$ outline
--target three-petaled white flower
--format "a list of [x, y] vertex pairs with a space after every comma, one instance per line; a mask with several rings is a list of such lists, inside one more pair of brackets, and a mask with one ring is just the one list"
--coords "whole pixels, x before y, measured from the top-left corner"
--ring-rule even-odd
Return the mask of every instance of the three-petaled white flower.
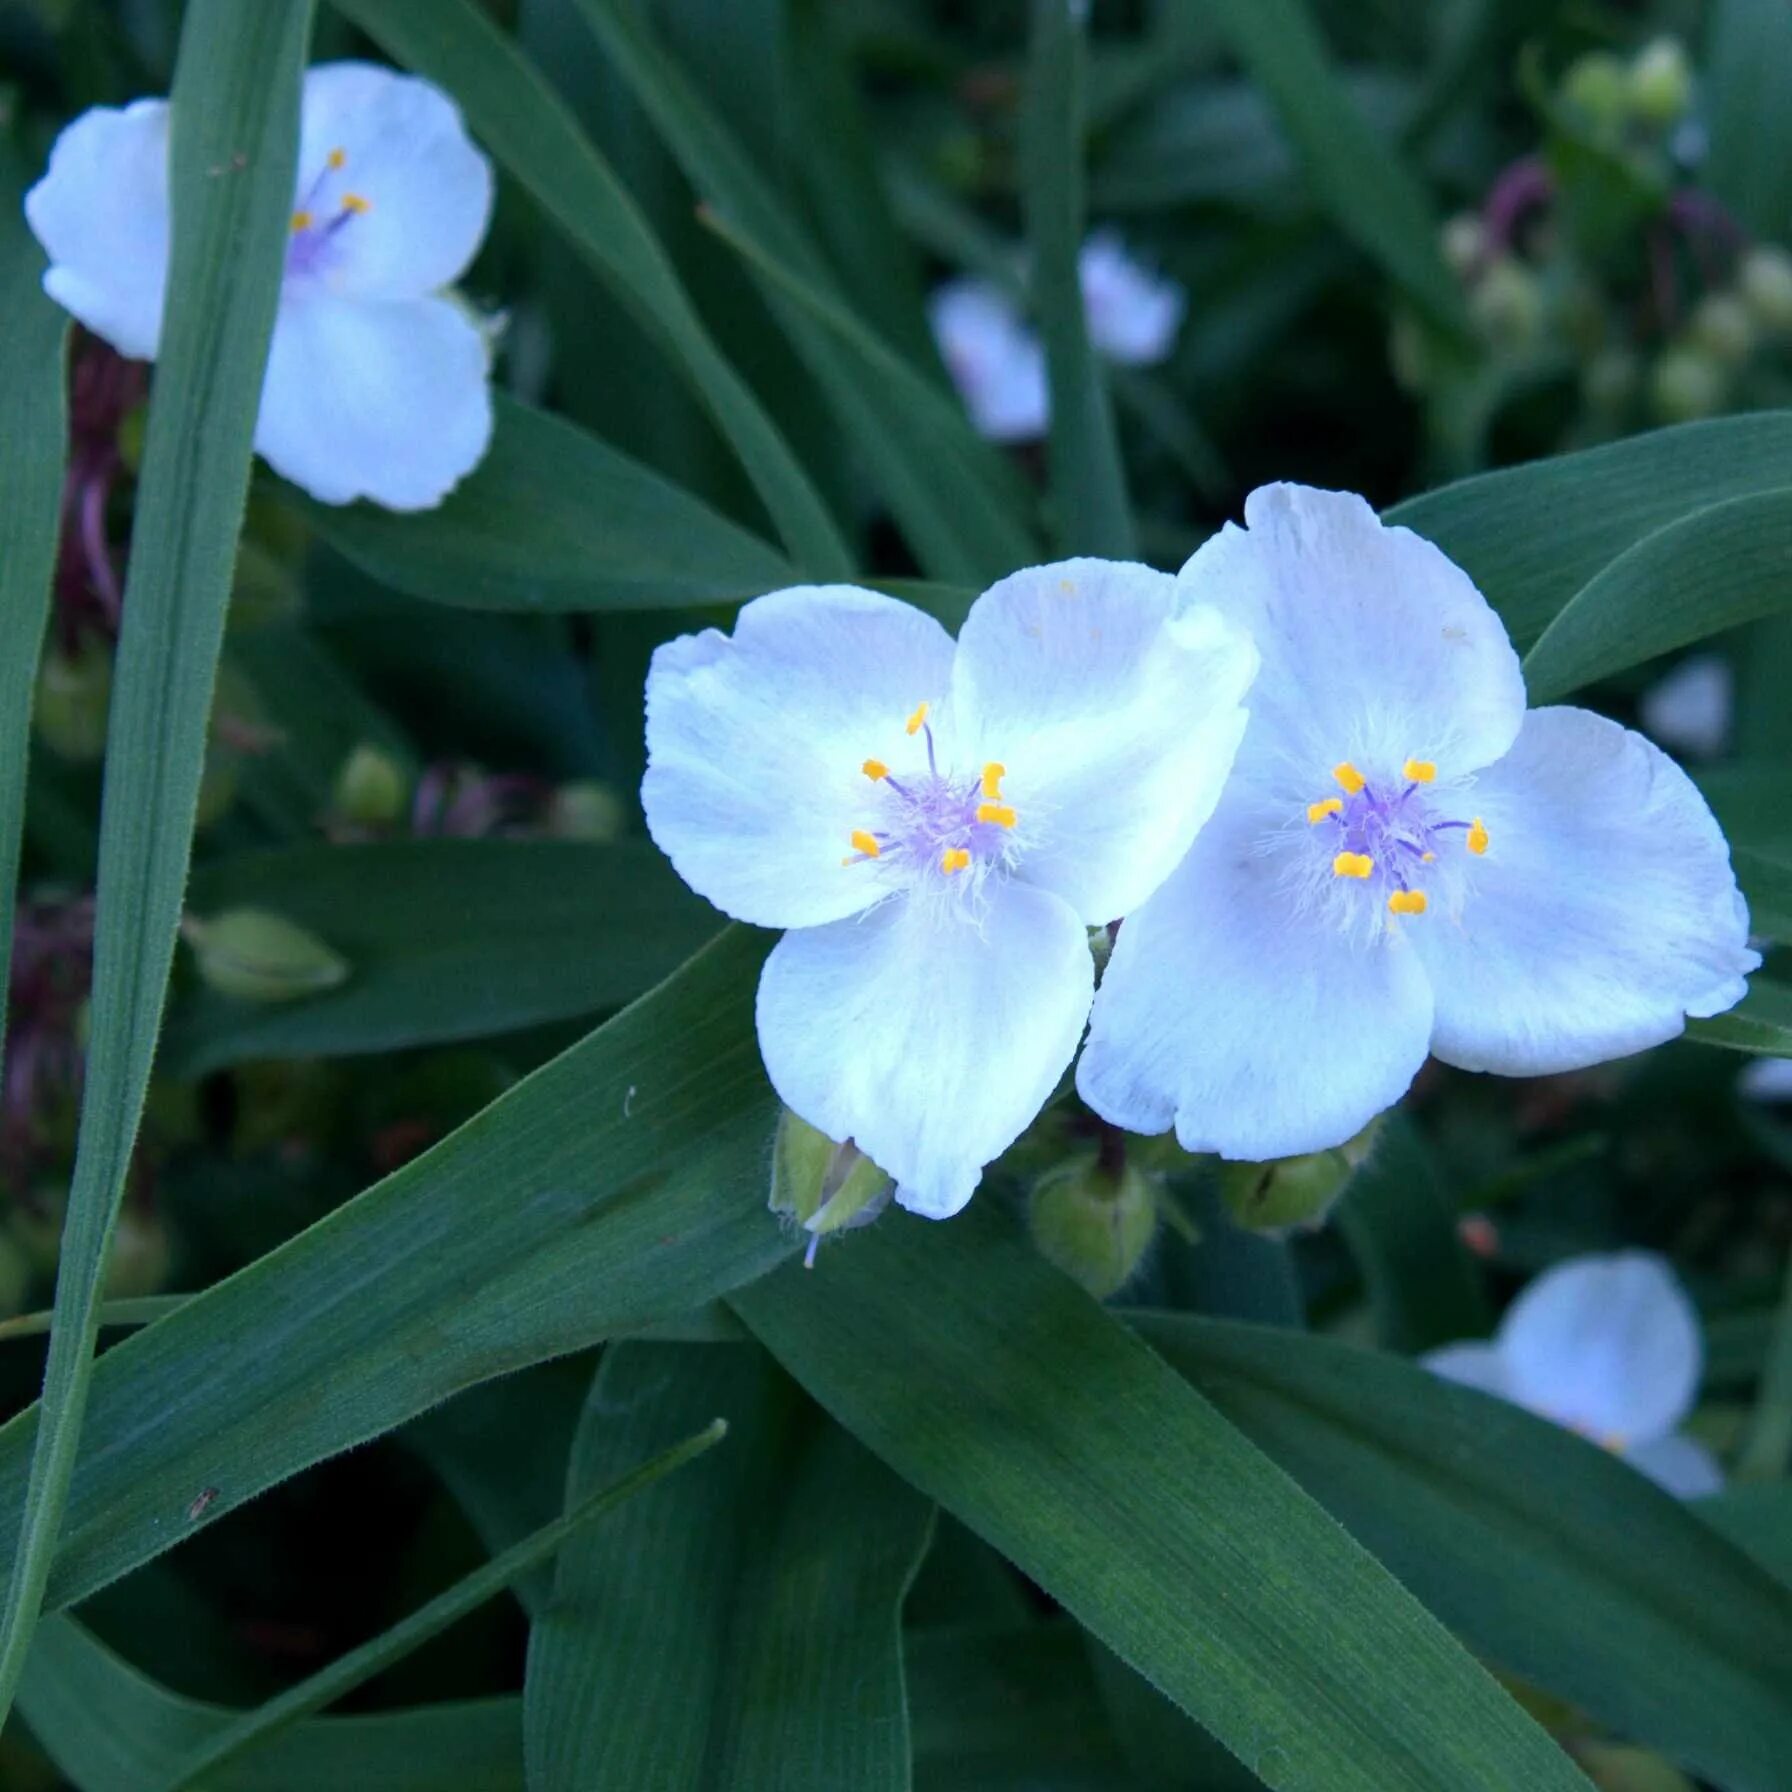
[[730, 636], [711, 629], [659, 648], [648, 679], [645, 808], [650, 832], [689, 885], [737, 919], [789, 930], [766, 962], [756, 1006], [761, 1049], [773, 1086], [790, 1109], [834, 1140], [851, 1140], [896, 1180], [903, 1205], [937, 1218], [960, 1210], [988, 1164], [1032, 1121], [1072, 1058], [1087, 1018], [1094, 978], [1086, 929], [1137, 906], [1178, 861], [1215, 805], [1246, 720], [1240, 704], [1258, 661], [1243, 631], [1202, 606], [1177, 606], [1174, 579], [1141, 566], [1075, 559], [1012, 574], [977, 599], [956, 642], [927, 614], [889, 597], [849, 586], [791, 588], [747, 603]]
[[1513, 1402], [1607, 1447], [1680, 1498], [1692, 1498], [1718, 1491], [1724, 1481], [1720, 1468], [1705, 1447], [1677, 1430], [1693, 1406], [1702, 1368], [1702, 1339], [1694, 1310], [1666, 1262], [1651, 1253], [1630, 1251], [1568, 1258], [1533, 1280], [1507, 1310], [1494, 1341], [1457, 1343], [1426, 1354], [1425, 1366], [1448, 1378]]
[[[468, 138], [455, 104], [431, 84], [374, 65], [339, 62], [310, 69], [304, 81], [299, 161], [279, 310], [271, 342], [253, 445], [274, 468], [322, 501], [341, 504], [363, 496], [398, 511], [432, 507], [480, 460], [490, 439], [489, 346], [482, 327], [447, 289], [464, 273], [484, 238], [492, 203], [491, 167]], [[145, 99], [123, 109], [95, 108], [72, 122], [57, 139], [46, 175], [27, 195], [26, 216], [52, 262], [43, 282], [49, 295], [126, 357], [154, 360], [160, 344], [170, 243], [169, 103]]]
[[[930, 298], [930, 320], [945, 363], [979, 434], [1003, 443], [1035, 440], [1045, 433], [1049, 423], [1049, 389], [1044, 348], [1015, 303], [996, 283], [984, 279], [959, 279], [942, 285]], [[1123, 365], [1154, 365], [1169, 353], [1186, 311], [1186, 292], [1173, 281], [1152, 272], [1128, 254], [1117, 232], [1100, 230], [1086, 240], [1079, 254], [1079, 276], [1091, 344], [1102, 354]]]
[[1343, 1143], [1404, 1093], [1429, 1051], [1460, 1068], [1524, 1075], [1566, 1071], [1636, 1052], [1736, 1003], [1760, 957], [1746, 946], [1747, 915], [1718, 825], [1687, 776], [1641, 736], [1579, 708], [1526, 709], [1520, 666], [1498, 619], [1466, 575], [1429, 541], [1381, 522], [1357, 496], [1279, 484], [1253, 493], [1244, 530], [1229, 526], [1194, 555], [1179, 577], [1183, 601], [1217, 608], [1253, 635], [1264, 663], [1227, 795], [1182, 866], [1122, 927], [1095, 1006], [1077, 1084], [1099, 1115], [1142, 1133], [1174, 1128], [1185, 1148], [1252, 1160], [1298, 1154]]

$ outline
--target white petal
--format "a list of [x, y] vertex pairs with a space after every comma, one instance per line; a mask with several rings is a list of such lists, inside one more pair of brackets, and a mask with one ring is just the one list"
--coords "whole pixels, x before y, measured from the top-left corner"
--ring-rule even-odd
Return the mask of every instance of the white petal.
[[1724, 1475], [1716, 1459], [1705, 1446], [1689, 1436], [1676, 1434], [1640, 1444], [1623, 1452], [1624, 1459], [1679, 1499], [1696, 1499], [1720, 1492], [1724, 1485]]
[[1767, 1103], [1792, 1102], [1792, 1059], [1778, 1058], [1759, 1058], [1747, 1065], [1738, 1077], [1738, 1092], [1747, 1099]]
[[731, 637], [713, 629], [669, 643], [656, 651], [647, 686], [648, 768], [642, 792], [649, 831], [688, 884], [732, 916], [769, 927], [807, 927], [853, 915], [884, 894], [865, 864], [844, 865], [854, 827], [870, 824], [871, 784], [860, 769], [869, 756], [900, 764], [889, 743], [902, 741], [905, 720], [922, 700], [937, 705], [949, 692], [953, 651], [952, 638], [930, 616], [893, 598], [852, 587], [795, 587], [756, 599], [741, 608]]
[[1227, 797], [1171, 879], [1123, 924], [1102, 982], [1078, 1076], [1079, 1092], [1101, 1116], [1133, 1130], [1155, 1134], [1173, 1124], [1184, 1148], [1255, 1161], [1341, 1145], [1403, 1094], [1424, 1060], [1431, 1023], [1430, 988], [1403, 929], [1349, 937], [1295, 909], [1271, 862], [1255, 849], [1264, 819], [1244, 795]]
[[1420, 1359], [1424, 1367], [1444, 1378], [1508, 1400], [1512, 1398], [1510, 1378], [1503, 1354], [1497, 1345], [1483, 1342], [1459, 1342], [1427, 1352]]
[[1702, 1342], [1694, 1310], [1666, 1262], [1650, 1253], [1635, 1251], [1568, 1259], [1531, 1281], [1507, 1311], [1500, 1328], [1500, 1344], [1512, 1381], [1514, 1399], [1601, 1442], [1628, 1449], [1673, 1432], [1691, 1408], [1701, 1372]]
[[1022, 877], [1063, 897], [1091, 925], [1117, 919], [1142, 902], [1174, 868], [1217, 803], [1247, 718], [1240, 702], [1256, 670], [1256, 653], [1240, 629], [1201, 606], [1175, 618], [1176, 581], [1141, 565], [1081, 558], [1015, 573], [977, 599], [961, 632], [953, 685], [956, 722], [966, 755], [1006, 766], [1003, 795], [1020, 816], [1015, 836]]
[[938, 289], [929, 300], [929, 316], [941, 354], [976, 429], [990, 440], [1007, 443], [1036, 440], [1045, 434], [1049, 421], [1049, 389], [1043, 347], [1005, 295], [990, 282], [960, 279]]
[[1253, 719], [1239, 757], [1240, 770], [1303, 801], [1332, 791], [1332, 767], [1348, 760], [1373, 783], [1396, 782], [1407, 758], [1433, 761], [1444, 783], [1493, 761], [1509, 748], [1522, 722], [1525, 698], [1517, 659], [1499, 620], [1466, 575], [1432, 544], [1403, 528], [1385, 527], [1361, 497], [1292, 485], [1271, 485], [1252, 493], [1245, 506], [1247, 530], [1230, 525], [1200, 548], [1179, 575], [1185, 601], [1213, 603], [1252, 633], [1264, 663], [1251, 703]]
[[379, 303], [312, 295], [284, 299], [274, 327], [254, 447], [276, 470], [324, 503], [338, 504], [364, 497], [395, 511], [432, 508], [477, 464], [489, 443], [492, 421], [485, 338], [456, 303], [443, 297]]
[[1641, 736], [1582, 709], [1554, 708], [1532, 711], [1513, 750], [1464, 793], [1490, 834], [1486, 854], [1468, 862], [1460, 917], [1438, 912], [1412, 934], [1432, 974], [1437, 1005], [1436, 1056], [1464, 1068], [1527, 1076], [1579, 1068], [1635, 1052], [1680, 1034], [1684, 1015], [1709, 1016], [1733, 1006], [1745, 993], [1744, 975], [1761, 961], [1746, 945], [1747, 913], [1732, 874], [1724, 839], [1699, 792], [1676, 765]]
[[1732, 718], [1734, 677], [1728, 661], [1718, 654], [1699, 654], [1686, 659], [1643, 693], [1638, 707], [1643, 730], [1663, 747], [1708, 757], [1721, 753], [1729, 742]]
[[1015, 881], [997, 878], [985, 884], [988, 902], [979, 926], [927, 903], [896, 897], [862, 916], [787, 934], [768, 960], [760, 986], [757, 1015], [761, 1051], [777, 1094], [801, 1117], [834, 1139], [851, 1139], [897, 1182], [898, 1202], [930, 1217], [948, 1217], [973, 1194], [984, 1166], [1014, 1141], [1039, 1112], [1074, 1053], [1088, 1010], [1094, 976], [1085, 928], [1063, 901]]
[[164, 100], [141, 100], [122, 110], [95, 107], [65, 127], [53, 146], [47, 172], [25, 197], [26, 218], [52, 263], [44, 287], [52, 298], [127, 358], [153, 359], [158, 350], [169, 252], [168, 105]]
[[311, 214], [320, 229], [339, 216], [346, 195], [366, 202], [366, 212], [343, 220], [317, 264], [318, 276], [331, 291], [367, 298], [402, 299], [426, 296], [456, 282], [474, 257], [486, 233], [492, 207], [493, 179], [490, 164], [469, 138], [455, 102], [429, 82], [370, 63], [344, 62], [314, 66], [305, 77], [295, 209]]
[[1156, 275], [1128, 254], [1116, 231], [1100, 231], [1088, 237], [1079, 255], [1079, 275], [1091, 343], [1099, 352], [1124, 365], [1150, 365], [1161, 361], [1169, 354], [1186, 311], [1187, 295], [1178, 283]]

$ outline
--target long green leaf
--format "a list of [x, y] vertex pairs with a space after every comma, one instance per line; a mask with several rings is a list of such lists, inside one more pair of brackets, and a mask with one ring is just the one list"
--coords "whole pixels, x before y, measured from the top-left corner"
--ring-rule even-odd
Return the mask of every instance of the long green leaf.
[[903, 1475], [969, 1524], [1232, 1750], [1271, 1787], [1329, 1792], [1582, 1787], [1580, 1776], [1450, 1637], [1380, 1566], [1126, 1328], [1045, 1263], [988, 1199], [945, 1226], [898, 1215], [826, 1254], [814, 1271], [777, 1272], [730, 1297], [747, 1322], [813, 1394]]
[[195, 0], [186, 16], [173, 96], [170, 153], [172, 232], [168, 312], [150, 418], [112, 699], [99, 863], [91, 1047], [63, 1242], [39, 1436], [0, 1631], [0, 1714], [10, 1706], [50, 1569], [87, 1400], [105, 1260], [137, 1133], [169, 975], [204, 758], [211, 699], [249, 476], [251, 444], [283, 267], [297, 148], [299, 81], [311, 16], [310, 0], [278, 0], [248, 9], [226, 0]]
[[800, 581], [794, 567], [761, 539], [721, 515], [678, 485], [577, 427], [498, 395], [494, 443], [479, 467], [435, 511], [403, 517], [364, 503], [346, 508], [318, 505], [289, 494], [331, 544], [370, 575], [411, 596], [465, 607], [533, 611], [674, 608], [734, 601]]
[[1687, 643], [1792, 607], [1792, 583], [1786, 572], [1792, 553], [1792, 490], [1791, 486], [1733, 498], [1687, 515], [1635, 543], [1584, 585], [1551, 621], [1524, 659], [1524, 673], [1532, 701], [1545, 702]]
[[1497, 1663], [1739, 1790], [1774, 1792], [1792, 1755], [1792, 1696], [1781, 1667], [1792, 1650], [1792, 1592], [1770, 1581], [1676, 1501], [1610, 1455], [1514, 1407], [1443, 1381], [1407, 1361], [1308, 1336], [1175, 1315], [1141, 1317], [1142, 1333], [1213, 1402], [1371, 1547], [1430, 1607]]
[[911, 1768], [898, 1629], [898, 1608], [924, 1549], [932, 1508], [811, 1405], [756, 1345], [622, 1344], [606, 1351], [574, 1445], [568, 1501], [687, 1426], [691, 1413], [720, 1412], [730, 1421], [730, 1446], [561, 1554], [552, 1607], [532, 1629], [525, 1700], [525, 1750], [538, 1792], [748, 1792], [779, 1784], [849, 1792], [906, 1792]]
[[1792, 1057], [1792, 984], [1757, 973], [1750, 981], [1749, 992], [1742, 1003], [1725, 1014], [1710, 1019], [1688, 1021], [1685, 1036], [1700, 1043], [1758, 1055]]
[[718, 929], [717, 914], [683, 887], [659, 853], [643, 842], [608, 845], [442, 839], [355, 845], [307, 845], [218, 860], [195, 875], [187, 905], [198, 917], [242, 907], [274, 911], [312, 931], [350, 963], [346, 982], [311, 998], [263, 1005], [196, 988], [171, 1010], [164, 1062], [182, 1075], [196, 1075], [240, 1061], [367, 1053], [495, 1034], [620, 1006], [669, 974]]
[[1701, 84], [1701, 115], [1709, 134], [1709, 155], [1699, 171], [1700, 183], [1728, 205], [1744, 225], [1773, 243], [1783, 242], [1792, 231], [1792, 116], [1783, 103], [1783, 78], [1792, 61], [1792, 13], [1778, 0], [1715, 0], [1710, 9], [1706, 61]]
[[1056, 540], [1063, 552], [1130, 560], [1138, 554], [1110, 394], [1089, 337], [1079, 269], [1084, 223], [1084, 140], [1087, 43], [1082, 15], [1062, 0], [1032, 0], [1032, 38], [1025, 117], [1022, 193], [1032, 254], [1032, 283], [1047, 354], [1051, 398], [1050, 467]]
[[732, 446], [792, 557], [813, 578], [848, 576], [852, 560], [821, 498], [757, 398], [720, 353], [679, 281], [676, 271], [636, 204], [561, 99], [505, 34], [469, 0], [332, 0], [338, 10], [358, 24], [398, 60], [448, 89], [460, 103], [474, 132], [673, 359]]
[[[784, 1257], [792, 1247], [764, 1207], [769, 1141], [776, 1114], [751, 1031], [751, 996], [766, 942], [739, 929], [724, 935], [678, 976], [522, 1082], [440, 1144], [274, 1252], [105, 1353], [92, 1382], [93, 1431], [108, 1442], [78, 1466], [48, 1597], [53, 1608], [75, 1602], [312, 1463], [390, 1430], [465, 1387], [697, 1306]], [[0, 1505], [18, 1499], [38, 1422], [33, 1409], [0, 1429]]]

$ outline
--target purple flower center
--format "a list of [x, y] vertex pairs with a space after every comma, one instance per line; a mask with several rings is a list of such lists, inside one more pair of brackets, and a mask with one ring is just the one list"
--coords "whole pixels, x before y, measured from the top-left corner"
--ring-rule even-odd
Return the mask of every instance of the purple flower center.
[[347, 190], [342, 176], [348, 159], [345, 150], [333, 149], [290, 218], [291, 236], [286, 265], [287, 279], [314, 276], [326, 268], [338, 250], [341, 234], [353, 220], [371, 211], [371, 202], [359, 193]]
[[1433, 762], [1408, 759], [1399, 780], [1372, 783], [1347, 761], [1336, 766], [1333, 775], [1344, 795], [1322, 799], [1308, 806], [1307, 819], [1330, 857], [1332, 877], [1371, 885], [1384, 898], [1388, 912], [1397, 915], [1424, 915], [1429, 905], [1425, 887], [1432, 879], [1441, 854], [1485, 854], [1490, 838], [1482, 821], [1440, 817], [1433, 808], [1428, 794], [1437, 772]]

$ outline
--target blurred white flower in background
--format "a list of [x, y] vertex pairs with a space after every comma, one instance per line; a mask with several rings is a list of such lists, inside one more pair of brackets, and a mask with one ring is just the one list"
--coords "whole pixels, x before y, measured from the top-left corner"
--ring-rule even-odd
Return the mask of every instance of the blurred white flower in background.
[[[1037, 440], [1049, 427], [1049, 391], [1044, 348], [1014, 299], [994, 281], [968, 278], [951, 281], [936, 290], [929, 303], [930, 321], [944, 360], [977, 430], [990, 440], [1007, 443]], [[1178, 284], [1151, 271], [1127, 253], [1117, 232], [1105, 230], [1090, 235], [1079, 254], [1079, 273], [1089, 336], [1095, 350], [1117, 363], [1134, 366], [1156, 364], [1169, 355], [1186, 312], [1187, 295]]]
[[1728, 661], [1719, 654], [1698, 654], [1686, 658], [1645, 691], [1640, 700], [1639, 715], [1643, 730], [1661, 746], [1697, 757], [1716, 757], [1729, 745], [1734, 699], [1734, 676]]
[[1721, 1489], [1723, 1474], [1708, 1449], [1677, 1429], [1692, 1409], [1702, 1369], [1702, 1341], [1695, 1311], [1668, 1264], [1655, 1254], [1633, 1251], [1566, 1259], [1533, 1280], [1506, 1311], [1493, 1342], [1458, 1342], [1424, 1356], [1425, 1366], [1450, 1379], [1505, 1399], [1605, 1446], [1680, 1498], [1695, 1498]]
[[[491, 167], [466, 134], [458, 109], [439, 88], [375, 65], [347, 62], [311, 68], [304, 81], [299, 158], [284, 279], [262, 393], [254, 447], [279, 472], [325, 503], [345, 503], [364, 496], [397, 511], [435, 506], [483, 456], [491, 434], [490, 349], [482, 321], [450, 289], [476, 255], [489, 223], [493, 191]], [[127, 358], [154, 360], [160, 344], [170, 245], [167, 101], [89, 110], [60, 133], [46, 174], [25, 199], [28, 222], [52, 261], [43, 283], [49, 295]]]
[[1761, 1057], [1753, 1060], [1745, 1067], [1738, 1079], [1738, 1090], [1747, 1099], [1767, 1103], [1792, 1102], [1792, 1059]]

